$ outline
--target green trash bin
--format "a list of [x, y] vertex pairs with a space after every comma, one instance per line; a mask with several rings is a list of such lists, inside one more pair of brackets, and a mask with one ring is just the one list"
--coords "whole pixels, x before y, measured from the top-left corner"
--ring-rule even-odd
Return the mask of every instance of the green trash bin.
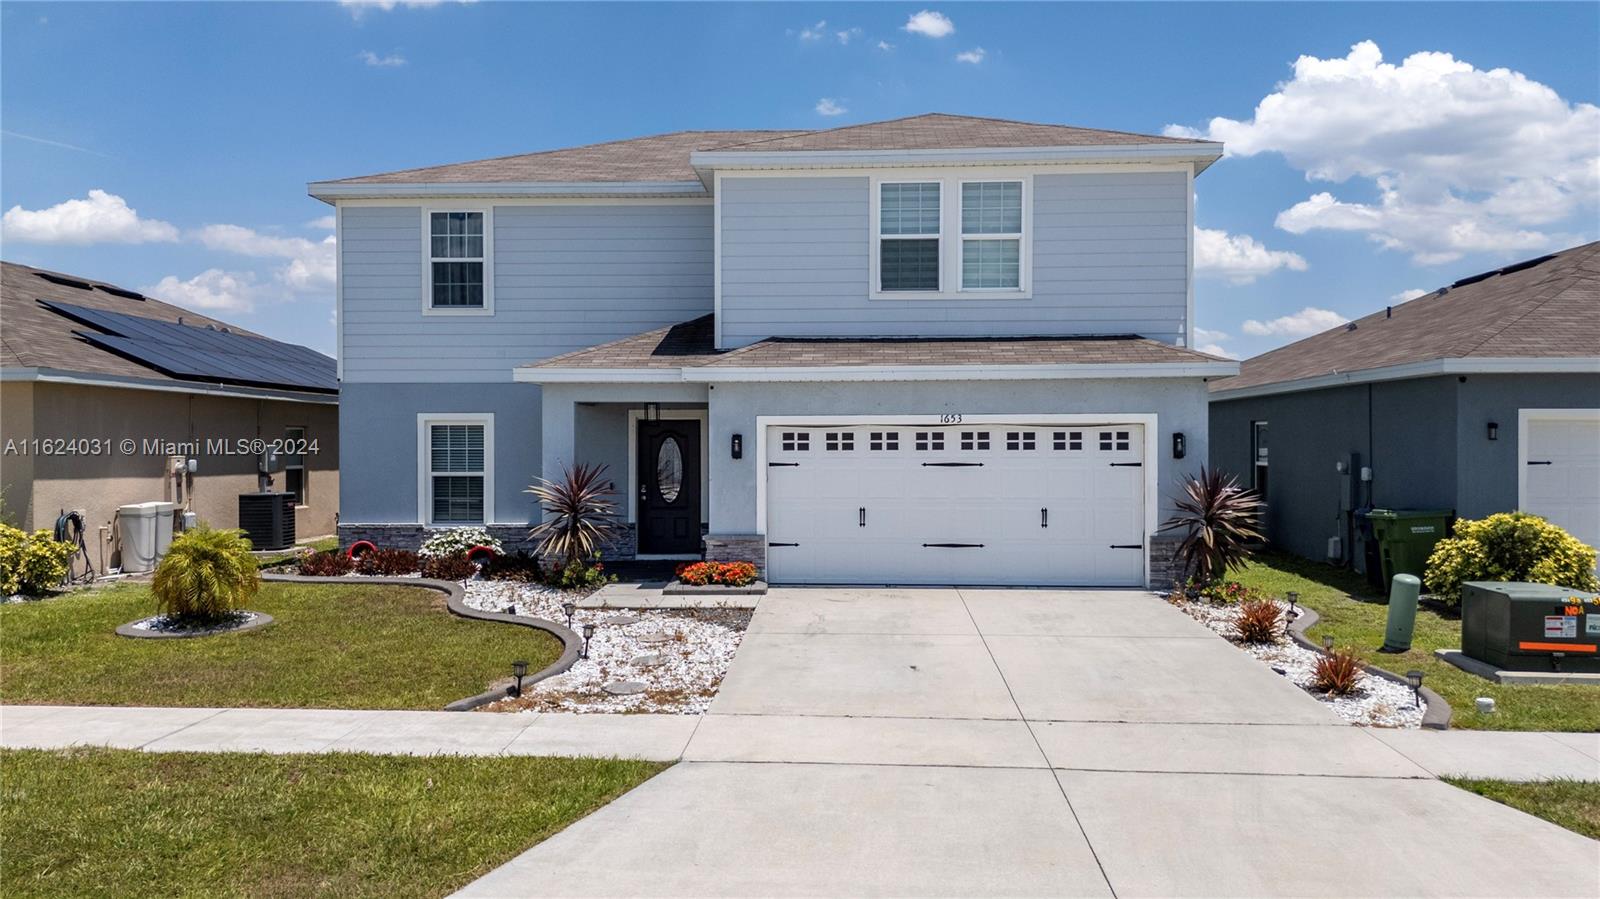
[[1422, 578], [1429, 557], [1437, 543], [1447, 535], [1449, 526], [1454, 516], [1454, 510], [1396, 510], [1372, 509], [1366, 513], [1378, 545], [1383, 583], [1386, 587], [1392, 584], [1395, 574], [1408, 574]]

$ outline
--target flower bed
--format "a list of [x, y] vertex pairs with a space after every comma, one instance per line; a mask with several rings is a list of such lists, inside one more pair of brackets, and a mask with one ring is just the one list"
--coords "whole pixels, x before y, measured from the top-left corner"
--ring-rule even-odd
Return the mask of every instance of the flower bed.
[[[1234, 638], [1237, 618], [1241, 615], [1239, 605], [1197, 601], [1176, 593], [1169, 597], [1170, 602], [1243, 650], [1285, 676], [1344, 719], [1360, 725], [1397, 728], [1416, 728], [1420, 726], [1426, 707], [1415, 704], [1412, 691], [1406, 686], [1363, 672], [1355, 692], [1342, 696], [1323, 694], [1313, 689], [1315, 667], [1321, 654], [1303, 647], [1282, 636], [1277, 643], [1241, 644]], [[1268, 600], [1277, 605], [1281, 617], [1287, 606], [1275, 600]]]
[[758, 570], [753, 563], [741, 561], [732, 562], [702, 561], [679, 565], [676, 571], [678, 579], [685, 584], [696, 586], [718, 585], [736, 587], [748, 586], [758, 580]]

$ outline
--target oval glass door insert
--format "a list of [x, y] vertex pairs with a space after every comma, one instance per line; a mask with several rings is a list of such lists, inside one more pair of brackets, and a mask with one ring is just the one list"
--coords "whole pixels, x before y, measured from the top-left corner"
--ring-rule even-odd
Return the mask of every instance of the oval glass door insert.
[[662, 500], [668, 503], [674, 502], [681, 492], [683, 479], [683, 461], [682, 452], [676, 438], [669, 436], [664, 439], [658, 452], [657, 467], [657, 487]]

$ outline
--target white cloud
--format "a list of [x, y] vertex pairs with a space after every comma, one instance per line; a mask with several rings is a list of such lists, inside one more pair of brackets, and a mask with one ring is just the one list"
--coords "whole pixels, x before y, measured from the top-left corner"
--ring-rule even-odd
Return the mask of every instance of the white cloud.
[[1507, 68], [1483, 70], [1443, 52], [1418, 52], [1397, 64], [1385, 63], [1376, 43], [1363, 40], [1343, 58], [1300, 57], [1294, 64], [1292, 77], [1261, 100], [1248, 121], [1214, 117], [1203, 130], [1168, 125], [1167, 134], [1223, 140], [1230, 156], [1277, 152], [1311, 180], [1342, 184], [1356, 178], [1372, 182], [1380, 196], [1377, 202], [1343, 199], [1321, 191], [1279, 214], [1278, 226], [1295, 234], [1319, 229], [1364, 233], [1381, 246], [1409, 253], [1420, 264], [1444, 263], [1471, 252], [1521, 253], [1568, 240], [1569, 236], [1537, 230], [1592, 211], [1600, 194], [1600, 106], [1565, 101], [1554, 89]]
[[312, 220], [305, 223], [305, 228], [324, 230], [334, 230], [337, 226], [337, 220], [335, 215], [330, 214]]
[[166, 242], [178, 240], [178, 228], [164, 221], [143, 218], [119, 196], [99, 189], [91, 189], [85, 199], [72, 199], [41, 210], [27, 210], [18, 205], [6, 211], [3, 217], [4, 236], [10, 240], [41, 243], [73, 244]]
[[986, 58], [986, 52], [984, 48], [980, 46], [968, 51], [958, 53], [955, 58], [959, 62], [967, 63], [976, 65], [981, 63]]
[[1242, 358], [1239, 354], [1223, 347], [1215, 343], [1199, 344], [1195, 348], [1197, 351], [1208, 354], [1225, 358], [1237, 360]]
[[826, 20], [819, 20], [813, 25], [802, 29], [798, 35], [801, 40], [806, 41], [815, 41], [823, 39], [826, 35], [827, 31], [827, 24]]
[[[372, 10], [387, 12], [400, 8], [429, 8], [442, 5], [445, 0], [340, 0], [340, 4], [350, 12], [353, 18], [359, 19], [367, 12]], [[476, 2], [476, 0], [450, 0], [458, 4], [467, 4]]]
[[825, 116], [835, 116], [844, 114], [848, 111], [845, 107], [836, 102], [833, 98], [824, 97], [819, 100], [815, 107], [815, 111], [819, 114]]
[[154, 285], [139, 288], [143, 293], [184, 307], [206, 311], [250, 312], [254, 308], [260, 289], [250, 272], [230, 272], [212, 268], [186, 280], [170, 275]]
[[1195, 348], [1201, 352], [1232, 359], [1242, 358], [1239, 354], [1222, 346], [1221, 343], [1230, 337], [1227, 333], [1203, 328], [1196, 326], [1194, 330], [1194, 338], [1197, 344]]
[[854, 40], [862, 37], [864, 33], [862, 29], [858, 27], [853, 27], [843, 30], [837, 31], [835, 36], [841, 45], [847, 45]]
[[1395, 294], [1390, 297], [1391, 302], [1396, 303], [1404, 303], [1421, 297], [1431, 293], [1431, 291], [1420, 289], [1407, 289]]
[[1276, 336], [1303, 337], [1322, 332], [1346, 323], [1348, 319], [1334, 311], [1312, 307], [1307, 307], [1298, 312], [1264, 322], [1252, 319], [1244, 321], [1241, 327], [1245, 333], [1256, 336]]
[[1220, 229], [1197, 228], [1195, 230], [1195, 267], [1197, 273], [1224, 278], [1235, 284], [1247, 284], [1266, 274], [1282, 269], [1305, 271], [1308, 267], [1304, 258], [1290, 251], [1270, 250], [1249, 235], [1231, 235]]
[[1228, 339], [1229, 335], [1225, 332], [1211, 330], [1196, 326], [1194, 330], [1194, 336], [1197, 341], [1219, 342]]
[[903, 27], [904, 31], [915, 34], [919, 34], [932, 38], [943, 38], [955, 32], [955, 27], [952, 21], [941, 13], [936, 11], [922, 10], [910, 16]]
[[407, 64], [407, 60], [397, 52], [382, 56], [370, 50], [362, 50], [357, 57], [370, 67], [378, 67], [382, 68], [403, 66]]
[[879, 40], [876, 44], [876, 48], [881, 51], [887, 52], [891, 52], [895, 49], [895, 45], [884, 40]]
[[336, 278], [336, 237], [330, 234], [317, 243], [302, 237], [284, 237], [261, 234], [251, 229], [235, 225], [209, 225], [192, 232], [191, 236], [209, 249], [251, 257], [284, 259], [288, 261], [277, 273], [278, 280], [295, 293], [332, 290]]

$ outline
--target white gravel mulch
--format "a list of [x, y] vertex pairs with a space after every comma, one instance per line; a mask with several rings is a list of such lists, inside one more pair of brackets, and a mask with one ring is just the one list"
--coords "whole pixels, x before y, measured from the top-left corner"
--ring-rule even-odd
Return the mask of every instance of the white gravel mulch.
[[[1357, 690], [1350, 695], [1336, 696], [1321, 693], [1312, 688], [1313, 674], [1319, 653], [1301, 646], [1284, 635], [1277, 644], [1240, 644], [1234, 637], [1233, 622], [1238, 614], [1238, 605], [1219, 605], [1173, 597], [1168, 599], [1173, 604], [1246, 652], [1283, 674], [1315, 698], [1327, 704], [1339, 716], [1360, 725], [1394, 728], [1419, 728], [1427, 705], [1417, 706], [1410, 687], [1363, 672]], [[1280, 622], [1287, 605], [1275, 602], [1280, 611]]]
[[[581, 634], [585, 622], [599, 625], [589, 647], [589, 659], [580, 659], [567, 672], [526, 687], [522, 698], [502, 700], [485, 707], [488, 711], [556, 711], [598, 713], [655, 713], [700, 714], [707, 710], [740, 645], [751, 616], [750, 610], [712, 609], [653, 610], [579, 609], [573, 620], [573, 630]], [[538, 617], [565, 624], [562, 602], [583, 597], [544, 586], [507, 581], [466, 580], [465, 605], [477, 609]], [[607, 686], [637, 691], [618, 696], [605, 690]]]
[[250, 624], [260, 617], [258, 613], [247, 611], [240, 611], [221, 621], [198, 626], [190, 622], [170, 619], [167, 615], [152, 616], [132, 623], [130, 627], [136, 630], [169, 633], [181, 633], [195, 635], [208, 635], [233, 631]]

